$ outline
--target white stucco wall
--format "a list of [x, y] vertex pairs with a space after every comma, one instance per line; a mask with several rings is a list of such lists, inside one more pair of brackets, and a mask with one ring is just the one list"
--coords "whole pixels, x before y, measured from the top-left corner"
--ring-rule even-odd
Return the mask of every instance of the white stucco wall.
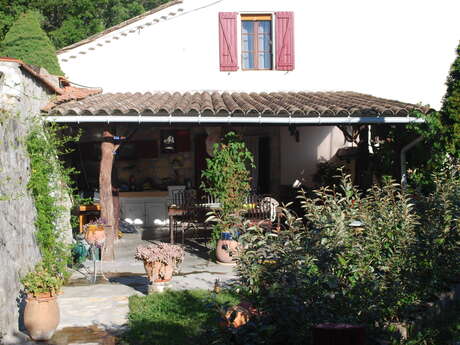
[[[224, 90], [250, 91], [321, 90], [347, 90], [367, 93], [382, 97], [415, 103], [420, 102], [438, 107], [445, 90], [444, 83], [450, 66], [453, 61], [460, 34], [458, 15], [460, 11], [460, 0], [389, 0], [380, 2], [364, 0], [283, 0], [185, 0], [182, 4], [171, 7], [112, 33], [96, 41], [64, 53], [59, 56], [62, 68], [71, 81], [91, 86], [102, 87], [105, 92]], [[296, 69], [292, 72], [268, 71], [240, 71], [229, 73], [219, 71], [218, 42], [218, 11], [253, 12], [295, 11]]]
[[304, 185], [312, 185], [312, 178], [317, 169], [318, 162], [327, 161], [331, 159], [336, 153], [338, 148], [349, 145], [345, 143], [344, 137], [342, 133], [337, 127], [323, 126], [311, 126], [309, 127], [299, 127], [299, 142], [296, 142], [295, 137], [290, 135], [288, 128], [284, 127], [280, 131], [281, 147], [281, 182], [282, 185], [291, 185], [297, 179], [301, 180]]

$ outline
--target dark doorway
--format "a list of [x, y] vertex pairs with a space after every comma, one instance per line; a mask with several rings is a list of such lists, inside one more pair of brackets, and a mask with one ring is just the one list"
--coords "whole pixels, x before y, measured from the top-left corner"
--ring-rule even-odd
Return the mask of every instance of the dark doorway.
[[200, 187], [202, 179], [201, 178], [202, 171], [206, 169], [207, 164], [206, 159], [210, 157], [206, 150], [206, 142], [207, 134], [201, 134], [196, 136], [194, 141], [195, 149], [195, 187], [198, 191], [199, 197], [202, 195]]

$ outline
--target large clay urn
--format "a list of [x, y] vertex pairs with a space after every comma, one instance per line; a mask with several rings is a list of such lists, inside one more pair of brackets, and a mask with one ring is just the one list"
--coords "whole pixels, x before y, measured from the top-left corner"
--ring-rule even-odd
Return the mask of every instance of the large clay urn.
[[224, 231], [221, 236], [217, 243], [216, 254], [217, 261], [220, 263], [229, 264], [234, 264], [238, 256], [240, 248], [238, 241], [232, 239], [231, 234]]
[[59, 309], [56, 295], [46, 294], [35, 296], [29, 294], [24, 312], [24, 324], [28, 331], [31, 338], [36, 341], [46, 341], [52, 338], [59, 323], [60, 317]]

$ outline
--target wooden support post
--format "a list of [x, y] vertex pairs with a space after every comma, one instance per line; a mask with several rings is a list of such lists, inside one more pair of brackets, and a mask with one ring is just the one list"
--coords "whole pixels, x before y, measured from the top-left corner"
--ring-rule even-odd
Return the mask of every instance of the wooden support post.
[[[100, 174], [99, 178], [100, 194], [101, 217], [111, 226], [110, 229], [106, 235], [105, 249], [102, 256], [102, 261], [113, 261], [115, 257], [114, 244], [116, 236], [115, 229], [114, 209], [112, 191], [112, 178], [111, 178], [114, 156], [114, 154], [116, 147], [112, 141], [103, 141], [101, 145], [101, 151]], [[107, 129], [103, 133], [103, 139], [114, 137]]]
[[114, 189], [113, 198], [114, 218], [114, 229], [115, 237], [118, 238], [120, 221], [120, 202], [119, 193], [118, 189]]

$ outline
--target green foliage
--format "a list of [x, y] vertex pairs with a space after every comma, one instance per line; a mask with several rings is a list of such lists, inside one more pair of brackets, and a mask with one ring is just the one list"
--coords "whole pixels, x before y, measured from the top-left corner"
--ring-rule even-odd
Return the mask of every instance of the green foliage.
[[460, 340], [460, 302], [457, 300], [448, 305], [437, 312], [433, 313], [433, 315], [422, 322], [419, 326], [419, 330], [415, 332], [408, 340], [393, 342], [394, 345], [456, 345]]
[[433, 189], [431, 178], [432, 173], [440, 165], [444, 164], [447, 156], [460, 161], [460, 43], [456, 50], [457, 56], [451, 67], [449, 75], [446, 82], [447, 90], [443, 100], [442, 109], [438, 112], [433, 112], [427, 115], [418, 113], [417, 115], [425, 119], [426, 123], [412, 126], [418, 133], [424, 137], [425, 143], [425, 149], [428, 154], [425, 164], [421, 165], [412, 177], [419, 185], [426, 186]]
[[20, 59], [27, 63], [46, 68], [50, 74], [63, 75], [62, 69], [61, 71], [55, 52], [55, 49], [47, 35], [42, 29], [40, 25], [42, 19], [39, 12], [29, 11], [19, 17], [15, 23], [11, 27], [1, 44], [0, 49], [1, 55], [10, 57]]
[[332, 187], [334, 185], [338, 185], [340, 182], [340, 174], [339, 170], [344, 168], [339, 163], [331, 162], [321, 162], [317, 164], [317, 170], [313, 177], [313, 181], [319, 186], [328, 186]]
[[[42, 258], [42, 263], [37, 267], [41, 271], [29, 274], [24, 281], [25, 286], [32, 288], [37, 285], [37, 279], [43, 278], [43, 287], [49, 282], [47, 274], [55, 277], [57, 282], [62, 283], [67, 275], [67, 265], [70, 260], [70, 249], [62, 243], [61, 234], [57, 225], [61, 215], [66, 211], [64, 207], [60, 205], [60, 195], [71, 192], [68, 186], [72, 185], [69, 177], [73, 170], [65, 168], [58, 156], [66, 153], [65, 145], [74, 138], [59, 135], [59, 128], [54, 125], [45, 126], [40, 123], [36, 123], [32, 126], [26, 142], [31, 166], [31, 176], [28, 184], [28, 188], [33, 196], [37, 215], [35, 223], [36, 229], [36, 237]], [[56, 289], [55, 280], [49, 288]], [[61, 192], [55, 189], [61, 187]], [[40, 273], [47, 271], [45, 275]]]
[[325, 187], [318, 190], [313, 198], [299, 195], [306, 217], [298, 220], [285, 209], [286, 221], [280, 232], [268, 232], [256, 226], [248, 228], [240, 238], [244, 250], [239, 259], [238, 270], [243, 285], [251, 294], [263, 313], [255, 323], [266, 332], [263, 337], [251, 327], [240, 330], [247, 344], [262, 344], [261, 338], [268, 339], [270, 344], [309, 344], [311, 326], [318, 323], [349, 323], [366, 325], [369, 334], [376, 338], [398, 339], [389, 326], [396, 323], [411, 324], [423, 314], [429, 304], [453, 283], [452, 278], [460, 276], [460, 258], [458, 254], [460, 247], [460, 167], [452, 164], [432, 177], [437, 187], [429, 197], [418, 196], [417, 203], [391, 180], [386, 180], [383, 186], [374, 186], [363, 196], [351, 183], [349, 176], [344, 176], [340, 187], [336, 189]]
[[0, 0], [0, 42], [15, 20], [23, 13], [29, 10], [35, 10], [41, 13], [44, 18], [44, 29], [51, 39], [54, 45], [59, 48], [69, 45], [84, 39], [103, 30], [158, 6], [170, 0], [55, 0]]
[[455, 157], [460, 158], [460, 41], [456, 51], [457, 55], [456, 59], [452, 65], [450, 71], [446, 84], [447, 86], [447, 90], [443, 100], [442, 108], [440, 112], [440, 116], [444, 131], [442, 132], [444, 139], [446, 151]]
[[224, 138], [222, 143], [218, 144], [214, 144], [213, 157], [207, 160], [207, 168], [202, 173], [203, 182], [202, 187], [204, 191], [220, 202], [220, 208], [213, 213], [218, 220], [214, 227], [213, 234], [214, 243], [219, 238], [222, 231], [227, 231], [231, 232], [239, 213], [243, 210], [243, 206], [251, 189], [250, 180], [250, 172], [248, 168], [254, 166], [252, 154], [246, 147], [243, 141], [233, 132], [229, 132]]
[[36, 295], [43, 293], [50, 293], [54, 295], [59, 292], [62, 285], [64, 281], [64, 277], [61, 275], [57, 275], [44, 266], [43, 261], [42, 263], [37, 264], [34, 270], [23, 277], [21, 281], [26, 291], [31, 294]]
[[196, 344], [210, 344], [212, 340], [206, 337], [206, 329], [217, 327], [220, 320], [220, 315], [214, 306], [224, 306], [228, 304], [238, 304], [238, 298], [231, 293], [223, 292], [216, 295], [204, 290], [187, 290], [185, 291], [167, 291], [163, 293], [152, 294], [146, 297], [132, 296], [129, 301], [130, 310], [128, 323], [129, 329], [122, 337], [122, 344], [150, 345], [155, 344], [169, 345]]

